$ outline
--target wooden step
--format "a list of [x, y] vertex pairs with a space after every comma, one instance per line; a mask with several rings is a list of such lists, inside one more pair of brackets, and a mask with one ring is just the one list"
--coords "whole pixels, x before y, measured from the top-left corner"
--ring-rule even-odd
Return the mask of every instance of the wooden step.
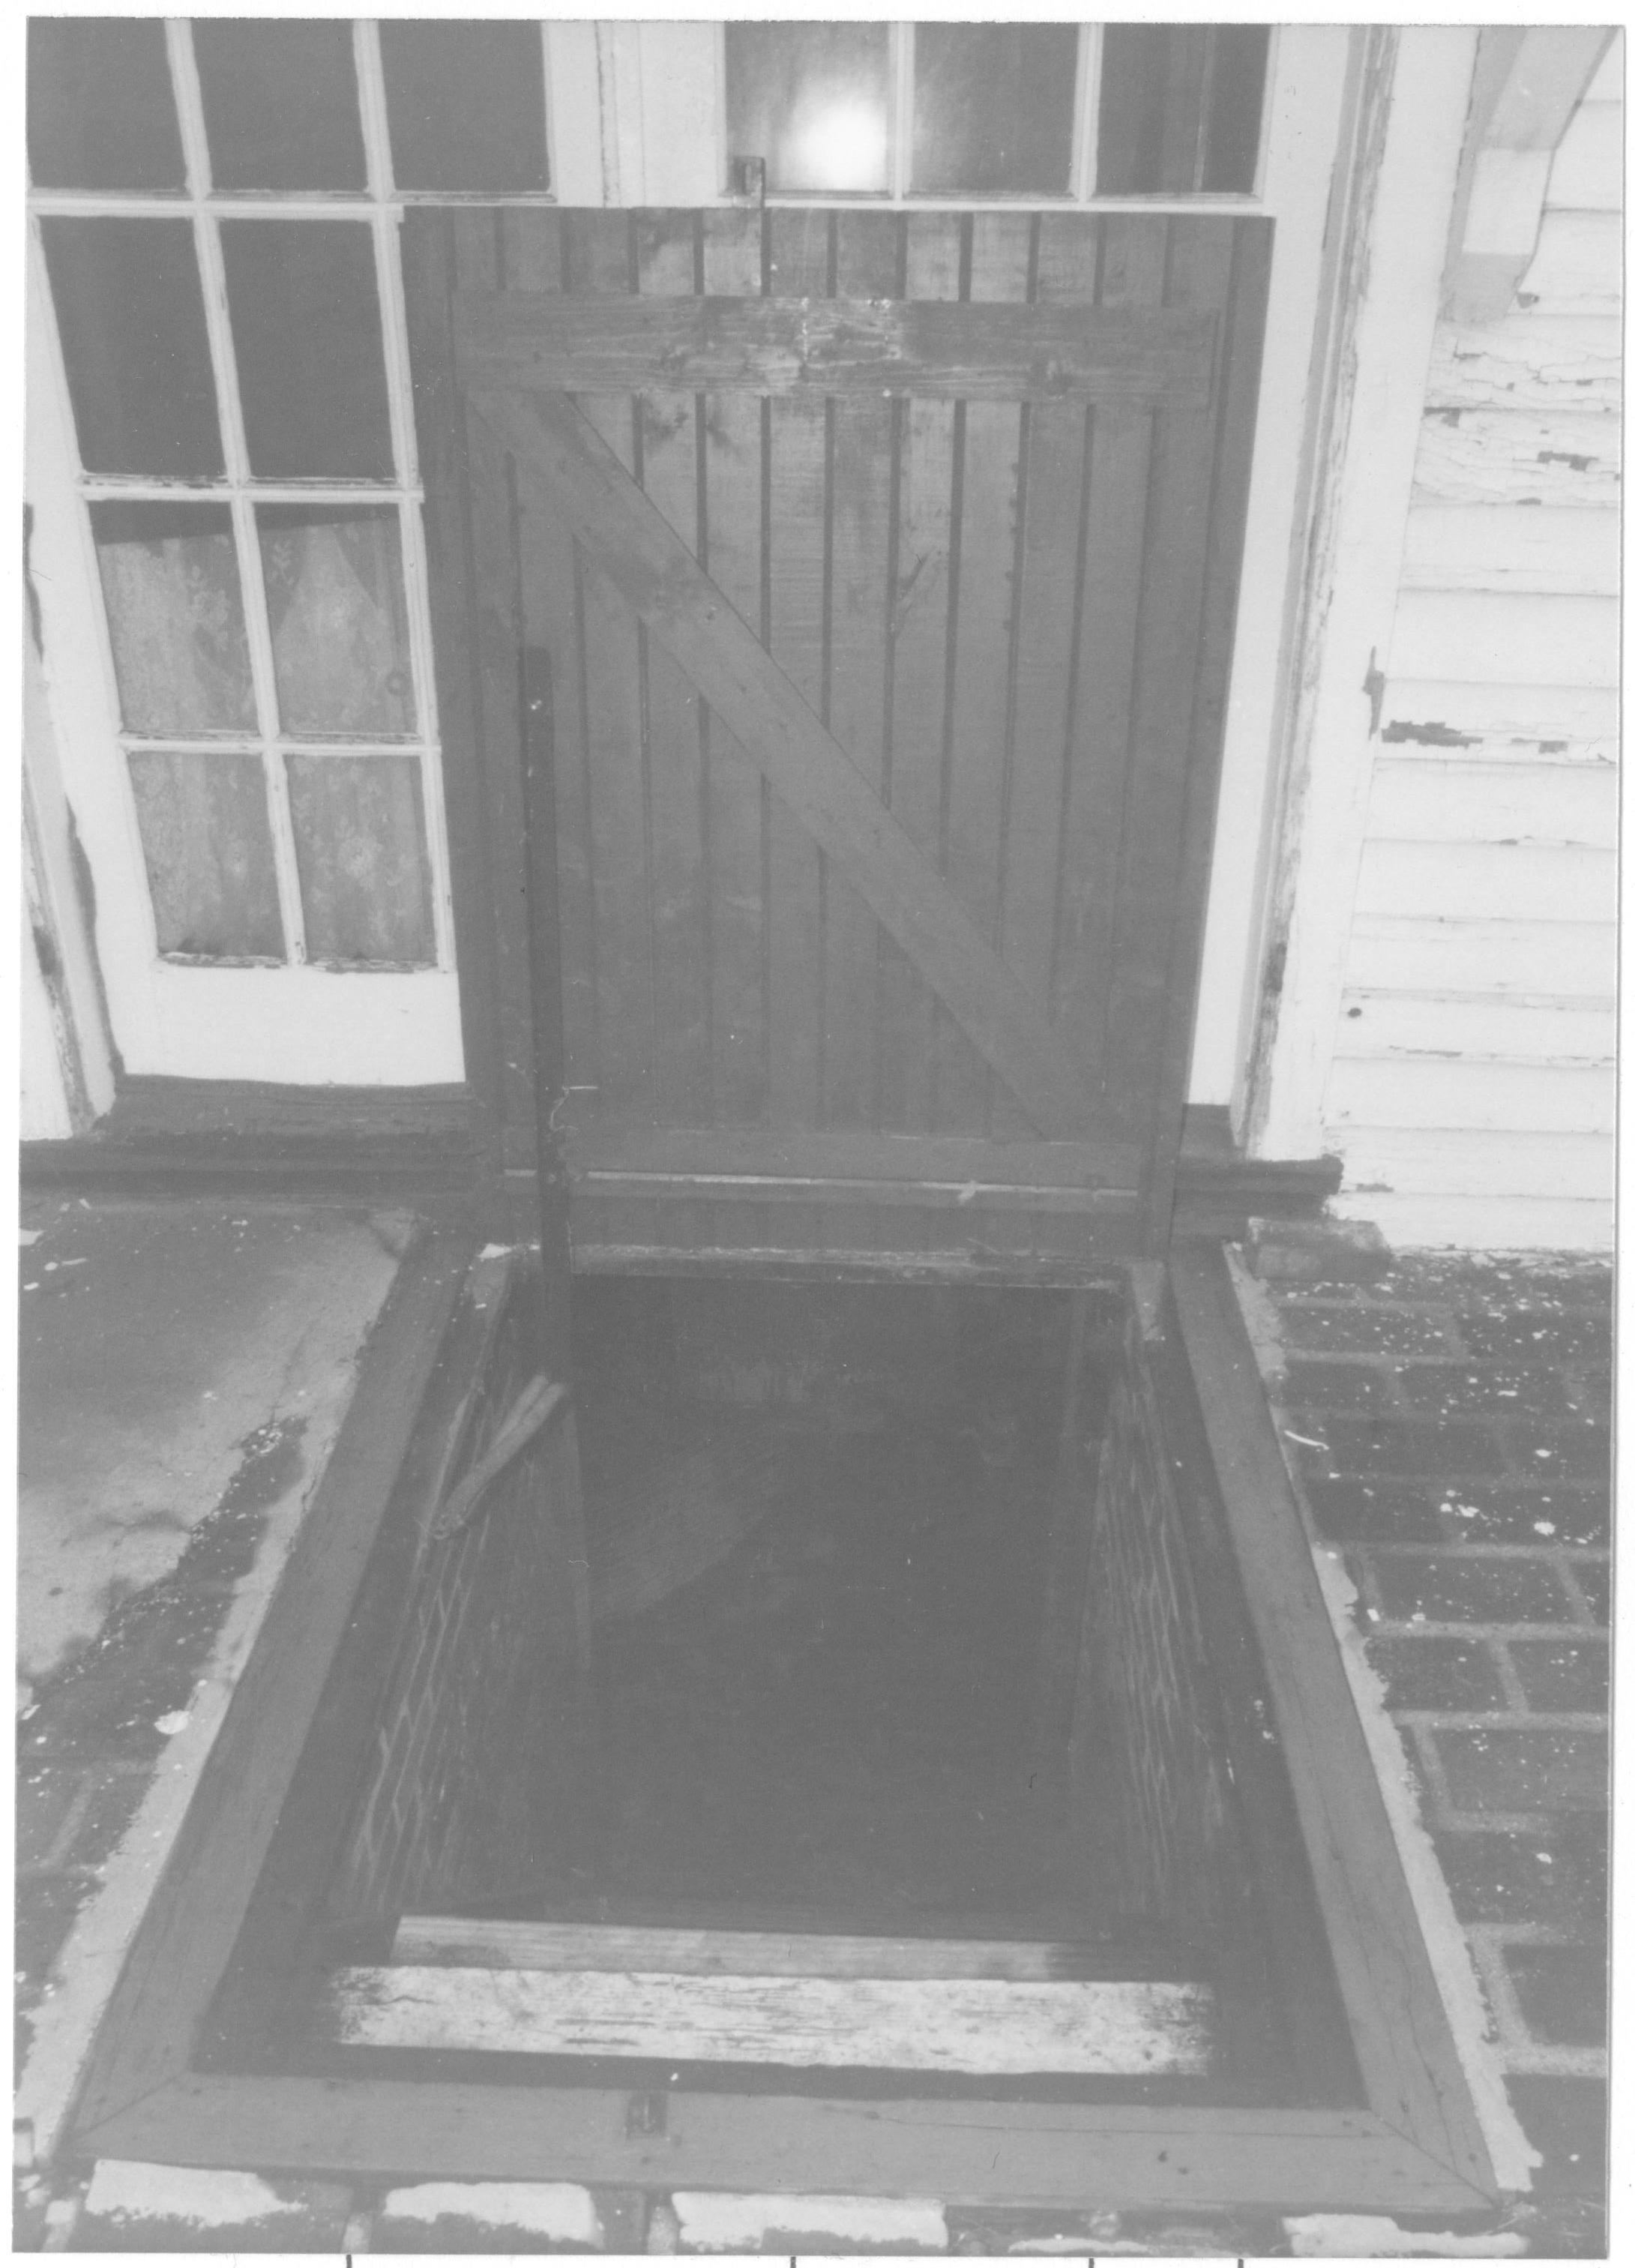
[[1213, 1992], [1197, 1983], [1144, 1981], [1014, 1981], [990, 1977], [752, 1975], [399, 1964], [342, 1969], [331, 1977], [322, 2022], [332, 2043], [346, 2047], [580, 2057], [988, 2075], [1203, 2076], [1214, 2066], [1217, 2023]]
[[1107, 1972], [1103, 1949], [1091, 1943], [989, 1938], [949, 1938], [627, 1926], [409, 1916], [400, 1921], [392, 1948], [393, 1964], [504, 1969], [548, 1972], [604, 1971], [653, 1974], [943, 1979], [989, 1978], [1037, 1982], [1094, 1979]]

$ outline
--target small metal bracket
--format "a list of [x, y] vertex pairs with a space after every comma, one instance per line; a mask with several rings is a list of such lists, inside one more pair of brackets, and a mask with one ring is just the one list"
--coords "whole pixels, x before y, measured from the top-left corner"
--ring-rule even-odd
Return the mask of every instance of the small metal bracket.
[[735, 202], [764, 210], [767, 185], [767, 166], [765, 158], [755, 156], [733, 157], [729, 161], [729, 194]]
[[667, 2097], [662, 2091], [647, 2091], [630, 2095], [627, 2100], [623, 2132], [628, 2139], [648, 2139], [666, 2134], [667, 2125]]

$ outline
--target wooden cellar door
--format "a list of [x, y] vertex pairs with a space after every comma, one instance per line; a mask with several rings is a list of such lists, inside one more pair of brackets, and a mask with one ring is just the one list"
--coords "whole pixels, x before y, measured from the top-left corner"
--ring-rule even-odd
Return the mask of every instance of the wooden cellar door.
[[1270, 224], [1241, 217], [785, 210], [628, 213], [504, 209], [408, 215], [408, 267], [468, 1062], [491, 1161], [520, 1179], [566, 1159], [576, 1265], [637, 1267], [678, 1254], [946, 1255], [1027, 1266], [1160, 1250], [1167, 1237], [1184, 1097], [1270, 253]]

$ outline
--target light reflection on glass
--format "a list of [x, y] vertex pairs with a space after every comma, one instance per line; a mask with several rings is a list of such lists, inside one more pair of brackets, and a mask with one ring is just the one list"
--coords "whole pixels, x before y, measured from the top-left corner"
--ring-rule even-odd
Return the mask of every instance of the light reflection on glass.
[[784, 167], [797, 175], [802, 186], [816, 191], [865, 192], [880, 188], [886, 181], [887, 140], [883, 110], [852, 97], [821, 104], [803, 104], [797, 109], [785, 143], [791, 155]]
[[888, 35], [885, 24], [855, 23], [811, 24], [733, 23], [725, 27], [729, 145], [734, 158], [764, 158], [768, 188], [775, 192], [883, 194], [890, 186]]

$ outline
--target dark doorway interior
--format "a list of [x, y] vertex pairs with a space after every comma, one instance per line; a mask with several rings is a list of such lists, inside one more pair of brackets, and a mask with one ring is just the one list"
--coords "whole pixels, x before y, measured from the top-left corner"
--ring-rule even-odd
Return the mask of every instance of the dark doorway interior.
[[578, 1387], [593, 1624], [597, 1736], [592, 1815], [586, 1840], [541, 1894], [593, 1896], [622, 1905], [816, 1910], [829, 1926], [896, 1930], [933, 1924], [1076, 1938], [1094, 1933], [1094, 1900], [1068, 1833], [1061, 1760], [1040, 1752], [1033, 1705], [1071, 1336], [1067, 1294], [622, 1281], [584, 1283], [576, 1298]]

